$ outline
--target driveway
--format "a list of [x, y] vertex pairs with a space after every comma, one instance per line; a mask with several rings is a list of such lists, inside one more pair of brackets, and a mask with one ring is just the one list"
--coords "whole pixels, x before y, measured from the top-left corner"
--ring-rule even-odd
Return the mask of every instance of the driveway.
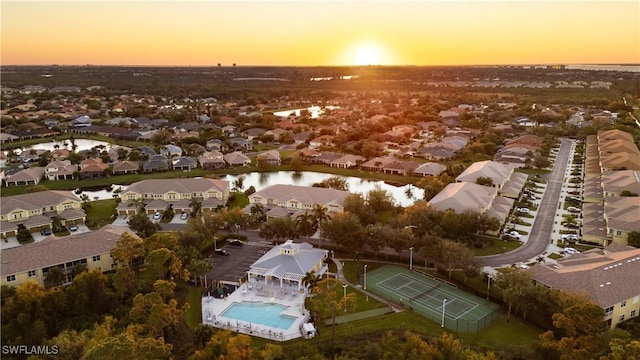
[[566, 171], [569, 158], [572, 141], [568, 139], [563, 138], [552, 171], [544, 177], [547, 181], [547, 185], [528, 239], [521, 247], [512, 251], [505, 253], [495, 255], [476, 257], [482, 266], [486, 266], [497, 267], [525, 261], [529, 261], [544, 253], [549, 245], [558, 205], [563, 184], [563, 179]]

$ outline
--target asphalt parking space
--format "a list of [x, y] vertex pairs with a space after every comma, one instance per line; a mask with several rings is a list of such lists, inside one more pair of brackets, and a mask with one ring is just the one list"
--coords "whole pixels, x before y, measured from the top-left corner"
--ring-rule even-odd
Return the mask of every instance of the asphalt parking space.
[[213, 253], [208, 257], [214, 268], [207, 273], [207, 280], [237, 282], [245, 276], [247, 271], [253, 263], [267, 252], [271, 248], [265, 247], [262, 243], [252, 242], [250, 243], [246, 242], [243, 246], [236, 246], [226, 245], [221, 248], [228, 251], [229, 256], [219, 255]]

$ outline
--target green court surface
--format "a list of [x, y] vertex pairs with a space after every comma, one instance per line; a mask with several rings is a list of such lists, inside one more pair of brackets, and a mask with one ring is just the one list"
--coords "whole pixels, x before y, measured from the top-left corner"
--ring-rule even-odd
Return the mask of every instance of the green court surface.
[[452, 284], [428, 275], [397, 266], [385, 266], [370, 272], [366, 275], [367, 289], [403, 306], [408, 307], [422, 315], [440, 323], [444, 323], [444, 326], [457, 332], [479, 332], [501, 316], [499, 306], [481, 298], [458, 289]]

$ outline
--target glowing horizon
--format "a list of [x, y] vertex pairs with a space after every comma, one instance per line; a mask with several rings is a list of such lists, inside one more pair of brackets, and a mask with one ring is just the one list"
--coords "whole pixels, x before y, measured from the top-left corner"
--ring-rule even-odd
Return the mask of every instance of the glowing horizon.
[[562, 2], [536, 1], [450, 1], [430, 0], [409, 2], [357, 1], [340, 2], [320, 1], [263, 2], [259, 1], [229, 2], [174, 2], [116, 1], [110, 2], [2, 1], [1, 61], [3, 65], [52, 65], [191, 66], [232, 66], [299, 66], [407, 65], [430, 66], [564, 64], [640, 64], [640, 4], [635, 1], [572, 1]]

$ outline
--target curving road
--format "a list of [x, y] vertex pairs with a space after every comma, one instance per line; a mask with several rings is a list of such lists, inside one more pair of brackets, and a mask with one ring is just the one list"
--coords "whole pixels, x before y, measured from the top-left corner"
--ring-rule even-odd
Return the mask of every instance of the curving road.
[[527, 242], [520, 247], [512, 251], [500, 254], [487, 256], [481, 256], [476, 258], [482, 266], [489, 266], [496, 267], [530, 260], [544, 253], [548, 247], [557, 208], [563, 183], [564, 175], [569, 159], [569, 154], [571, 146], [571, 141], [563, 137], [552, 171], [546, 177], [548, 183], [545, 191]]

